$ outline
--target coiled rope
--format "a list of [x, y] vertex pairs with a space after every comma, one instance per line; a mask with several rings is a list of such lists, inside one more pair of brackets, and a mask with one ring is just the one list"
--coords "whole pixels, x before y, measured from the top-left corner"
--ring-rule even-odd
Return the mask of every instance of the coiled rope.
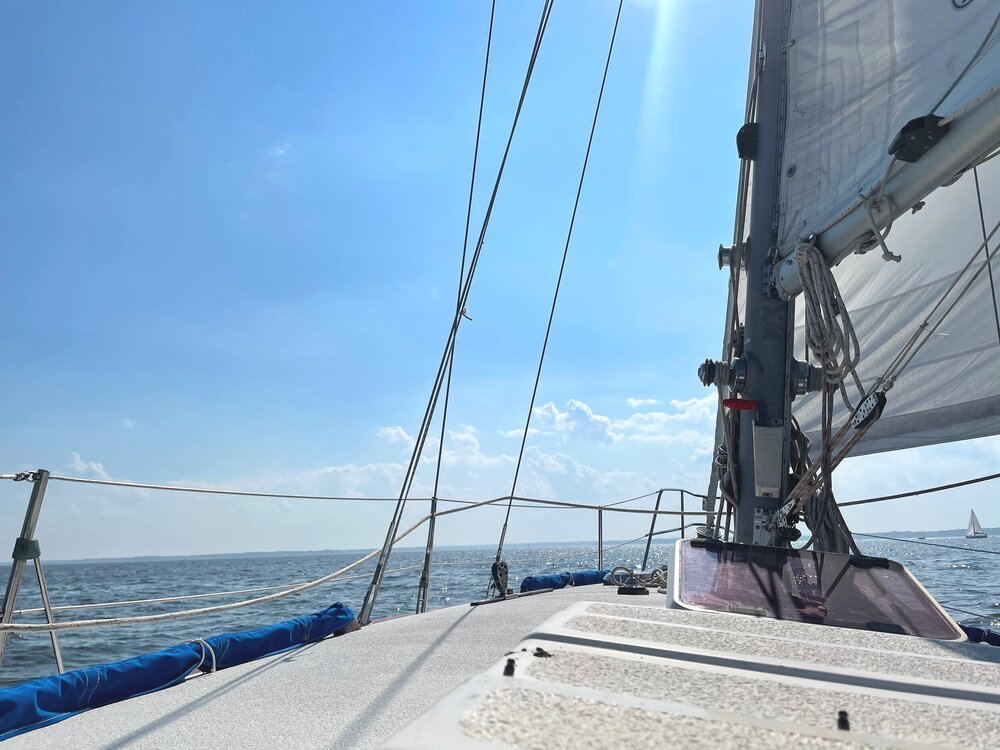
[[[990, 265], [1000, 250], [1000, 244], [988, 252], [975, 271], [970, 272], [981, 252], [988, 248], [989, 243], [1000, 228], [999, 220], [975, 250], [930, 311], [886, 368], [883, 373], [865, 393], [865, 399], [880, 389], [887, 391], [891, 389], [904, 371], [937, 331], [977, 280]], [[857, 406], [847, 417], [835, 434], [828, 440], [824, 440], [824, 450], [830, 450], [829, 469], [823, 466], [823, 476], [829, 476], [849, 454], [876, 421], [871, 421], [859, 428], [851, 431], [851, 422], [857, 410]], [[800, 479], [789, 495], [789, 500], [795, 500], [795, 510], [799, 510], [821, 483], [820, 464], [815, 464]], [[954, 291], [954, 298], [947, 302]], [[965, 283], [959, 288], [964, 278]]]
[[847, 408], [853, 408], [847, 396], [845, 385], [846, 377], [851, 376], [859, 392], [863, 395], [864, 389], [857, 373], [861, 352], [857, 336], [835, 278], [815, 244], [802, 243], [796, 249], [795, 253], [799, 271], [805, 306], [805, 327], [807, 346], [821, 363], [826, 382], [838, 389]]
[[813, 465], [809, 457], [809, 442], [796, 421], [792, 423], [794, 474], [796, 478], [808, 475], [818, 468], [823, 481], [810, 488], [792, 513], [802, 510], [813, 536], [808, 544], [815, 544], [818, 549], [837, 552], [856, 551], [856, 545], [834, 499], [832, 487], [832, 430], [834, 391], [838, 391], [848, 410], [854, 409], [847, 394], [846, 382], [849, 376], [863, 399], [865, 392], [857, 370], [861, 355], [860, 344], [845, 303], [832, 272], [814, 243], [800, 243], [794, 253], [799, 268], [805, 311], [805, 328], [807, 348], [820, 363], [823, 374], [823, 386], [821, 395], [821, 453], [819, 462]]

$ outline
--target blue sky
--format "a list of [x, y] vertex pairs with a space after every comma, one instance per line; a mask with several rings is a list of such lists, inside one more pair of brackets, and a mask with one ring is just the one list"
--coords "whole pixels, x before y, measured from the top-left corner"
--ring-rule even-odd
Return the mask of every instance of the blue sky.
[[[0, 13], [0, 76], [6, 105], [0, 111], [0, 220], [5, 245], [0, 316], [6, 350], [0, 369], [2, 471], [42, 466], [58, 474], [302, 493], [394, 496], [443, 345], [454, 303], [489, 3], [53, 3], [7, 2]], [[605, 502], [672, 485], [704, 491], [711, 443], [711, 396], [694, 377], [699, 361], [718, 354], [726, 280], [716, 269], [715, 248], [730, 237], [737, 168], [733, 138], [742, 119], [752, 4], [725, 1], [626, 3], [548, 354], [520, 490], [535, 496]], [[616, 5], [609, 0], [556, 3], [497, 203], [458, 347], [441, 495], [482, 499], [508, 490]], [[388, 506], [221, 498], [93, 488], [52, 484], [38, 534], [50, 558], [367, 546], [382, 540]], [[516, 101], [542, 3], [511, 0], [498, 8], [473, 223], [478, 226]], [[988, 440], [848, 462], [839, 473], [843, 500], [993, 472], [1000, 448]], [[850, 513], [856, 529], [958, 527], [974, 503], [985, 526], [996, 522], [980, 490]], [[594, 514], [516, 511], [509, 536], [513, 542], [594, 538]], [[501, 512], [489, 510], [451, 517], [440, 527], [441, 543], [495, 543]], [[2, 483], [0, 540], [16, 536], [28, 487]], [[639, 536], [635, 518], [607, 520], [607, 537]], [[427, 494], [433, 474], [424, 466], [415, 493]]]

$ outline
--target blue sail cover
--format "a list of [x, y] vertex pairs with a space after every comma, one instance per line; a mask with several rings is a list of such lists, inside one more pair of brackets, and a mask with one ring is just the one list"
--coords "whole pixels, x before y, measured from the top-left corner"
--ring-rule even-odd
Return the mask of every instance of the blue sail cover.
[[[355, 618], [354, 612], [339, 602], [321, 612], [288, 620], [278, 624], [248, 631], [222, 634], [205, 639], [215, 656], [215, 669], [221, 669], [250, 661], [323, 639], [350, 624]], [[198, 666], [204, 672], [213, 671], [211, 656]]]
[[168, 687], [178, 683], [199, 666], [203, 657], [203, 645], [196, 643], [185, 643], [160, 651], [109, 664], [85, 668], [34, 680], [0, 691], [0, 740], [59, 721], [80, 712]]
[[610, 570], [586, 570], [572, 573], [572, 585], [576, 586], [600, 584], [604, 583], [604, 578], [609, 574]]
[[180, 644], [164, 650], [105, 665], [90, 667], [34, 680], [0, 691], [0, 740], [59, 721], [81, 712], [166, 688], [178, 683], [197, 669], [207, 672], [215, 668], [220, 669], [274, 654], [316, 641], [349, 628], [355, 621], [354, 611], [339, 602], [319, 612], [252, 631], [224, 634], [200, 641]]
[[565, 587], [571, 583], [571, 574], [567, 572], [558, 574], [546, 574], [526, 576], [521, 582], [520, 591], [522, 593], [544, 589], [560, 589]]
[[602, 583], [609, 571], [589, 570], [572, 573], [566, 572], [555, 574], [546, 574], [527, 576], [521, 582], [520, 589], [521, 593], [543, 589], [560, 589], [569, 586], [589, 585]]

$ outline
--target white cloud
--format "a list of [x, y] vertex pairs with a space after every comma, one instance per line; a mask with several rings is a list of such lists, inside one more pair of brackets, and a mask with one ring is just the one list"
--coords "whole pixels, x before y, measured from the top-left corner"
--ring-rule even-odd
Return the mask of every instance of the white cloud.
[[121, 420], [121, 425], [127, 429], [134, 429], [136, 423], [130, 419], [126, 417]]
[[289, 141], [283, 141], [283, 142], [272, 147], [268, 150], [268, 154], [273, 158], [280, 158], [288, 154], [290, 147]]
[[[642, 471], [604, 470], [584, 463], [566, 451], [546, 452], [529, 445], [519, 477], [517, 494], [545, 499], [594, 500], [616, 500], [656, 488], [669, 478], [649, 475]], [[461, 425], [447, 431], [442, 460], [440, 496], [464, 499], [476, 499], [506, 494], [509, 490], [516, 456], [484, 450], [472, 425]], [[405, 473], [405, 462], [374, 462], [366, 464], [329, 465], [294, 474], [261, 478], [244, 488], [251, 489], [269, 488], [308, 493], [369, 497], [392, 497], [397, 494]], [[429, 438], [411, 497], [428, 497], [431, 491], [437, 454], [437, 440]], [[385, 438], [399, 443], [406, 433], [400, 428], [385, 428]]]
[[325, 491], [335, 494], [356, 497], [394, 496], [398, 492], [404, 473], [404, 466], [398, 463], [384, 462], [376, 462], [365, 464], [354, 464], [332, 465], [311, 470], [305, 473], [312, 483], [320, 482]]
[[110, 481], [112, 478], [103, 467], [102, 463], [94, 461], [85, 461], [78, 452], [74, 451], [71, 454], [71, 463], [68, 465], [77, 472], [85, 474], [90, 474], [100, 479]]
[[[560, 433], [564, 439], [572, 436], [599, 443], [611, 444], [626, 440], [638, 442], [667, 444], [684, 443], [691, 445], [694, 457], [710, 452], [714, 436], [716, 396], [712, 394], [705, 397], [670, 401], [670, 410], [637, 412], [624, 419], [613, 419], [595, 412], [584, 402], [574, 399], [568, 401], [564, 411], [551, 402], [535, 409], [536, 422], [544, 428], [540, 434]], [[632, 409], [659, 403], [654, 399], [631, 399], [627, 400]], [[520, 429], [500, 433], [508, 437], [520, 437]]]
[[[470, 425], [459, 425], [455, 430], [447, 430], [442, 459], [443, 464], [454, 466], [475, 467], [485, 467], [513, 463], [513, 457], [503, 454], [496, 456], [490, 456], [483, 452], [474, 427]], [[436, 461], [436, 451], [428, 440], [428, 450], [425, 450], [425, 461]]]
[[657, 399], [644, 399], [628, 398], [627, 403], [630, 409], [637, 410], [646, 406], [654, 406], [660, 403]]
[[[500, 436], [508, 438], [521, 438], [524, 431], [522, 427], [517, 429], [507, 430], [508, 431], [498, 430], [497, 432]], [[536, 428], [528, 428], [528, 435], [530, 437], [539, 434], [549, 434], [551, 433], [546, 433]]]
[[595, 413], [587, 404], [572, 398], [566, 404], [566, 411], [562, 411], [552, 402], [536, 408], [534, 414], [541, 424], [552, 427], [554, 431], [604, 443], [615, 443], [624, 437], [612, 430], [612, 419]]
[[536, 449], [529, 449], [518, 493], [544, 499], [558, 498], [585, 502], [617, 500], [652, 490], [660, 486], [660, 478], [651, 476], [643, 472], [616, 470], [605, 471], [582, 462], [565, 452], [544, 453]]
[[702, 398], [694, 398], [686, 400], [671, 400], [670, 405], [674, 411], [664, 411], [637, 413], [624, 420], [616, 421], [613, 428], [624, 431], [649, 434], [650, 433], [662, 434], [672, 425], [683, 423], [708, 425], [714, 423], [717, 397], [714, 393]]
[[402, 442], [412, 447], [416, 439], [411, 436], [400, 426], [379, 427], [375, 435], [379, 438], [393, 443]]

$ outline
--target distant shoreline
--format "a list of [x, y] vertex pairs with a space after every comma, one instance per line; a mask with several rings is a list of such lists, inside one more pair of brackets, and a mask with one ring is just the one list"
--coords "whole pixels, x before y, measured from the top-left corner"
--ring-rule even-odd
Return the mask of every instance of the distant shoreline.
[[[371, 548], [347, 549], [253, 551], [222, 553], [163, 555], [65, 559], [47, 559], [46, 564], [96, 564], [107, 563], [237, 559], [325, 556], [336, 554], [361, 553], [370, 552]], [[929, 538], [965, 538], [966, 529], [923, 531], [895, 531], [863, 532], [902, 539]], [[579, 541], [512, 543], [505, 546], [509, 548], [535, 549], [540, 548], [596, 546], [596, 540]], [[436, 550], [461, 550], [492, 549], [491, 545], [439, 545]], [[663, 538], [652, 541], [654, 545], [673, 543], [677, 538]], [[1000, 536], [1000, 527], [984, 528], [989, 536]], [[410, 546], [395, 548], [401, 551], [420, 551], [423, 547]], [[605, 545], [625, 541], [607, 539]]]

